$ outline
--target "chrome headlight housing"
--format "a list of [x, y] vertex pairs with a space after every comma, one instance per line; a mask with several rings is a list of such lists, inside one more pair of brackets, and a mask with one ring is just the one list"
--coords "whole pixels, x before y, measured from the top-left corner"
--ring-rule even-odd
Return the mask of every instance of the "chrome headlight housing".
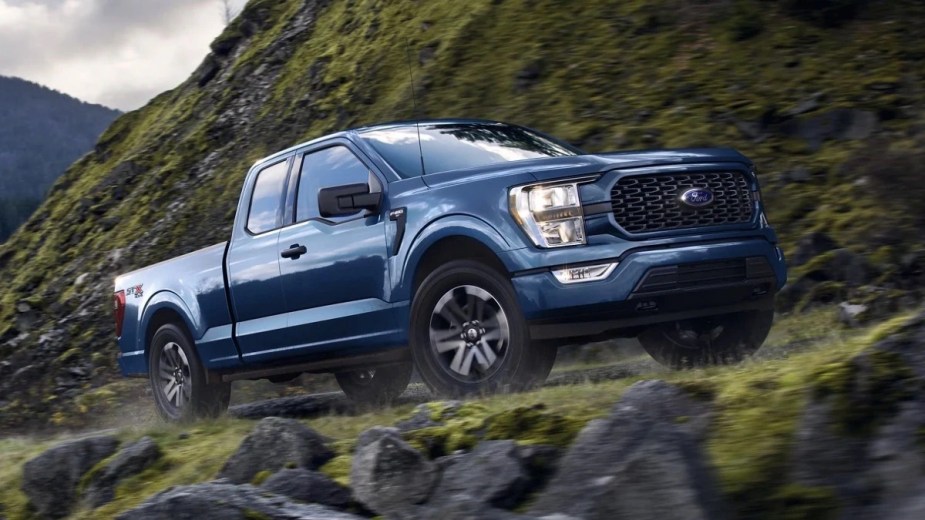
[[528, 185], [511, 188], [509, 195], [510, 212], [515, 220], [527, 234], [536, 246], [544, 248], [564, 247], [585, 244], [584, 221], [578, 187], [581, 183], [592, 181], [593, 177], [560, 182]]

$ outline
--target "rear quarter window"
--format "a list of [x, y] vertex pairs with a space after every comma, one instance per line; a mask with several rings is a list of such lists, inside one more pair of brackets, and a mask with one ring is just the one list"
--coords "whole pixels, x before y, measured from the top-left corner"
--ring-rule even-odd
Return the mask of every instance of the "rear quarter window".
[[275, 229], [279, 227], [283, 197], [288, 169], [288, 162], [284, 160], [263, 169], [258, 173], [251, 199], [247, 223], [247, 230], [255, 235]]

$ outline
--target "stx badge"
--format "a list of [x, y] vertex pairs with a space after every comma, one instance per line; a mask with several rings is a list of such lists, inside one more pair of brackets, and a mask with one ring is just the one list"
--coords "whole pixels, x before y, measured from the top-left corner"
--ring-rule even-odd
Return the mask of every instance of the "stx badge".
[[139, 298], [143, 296], [143, 284], [140, 284], [133, 287], [129, 287], [126, 291], [126, 296], [134, 295], [135, 298]]

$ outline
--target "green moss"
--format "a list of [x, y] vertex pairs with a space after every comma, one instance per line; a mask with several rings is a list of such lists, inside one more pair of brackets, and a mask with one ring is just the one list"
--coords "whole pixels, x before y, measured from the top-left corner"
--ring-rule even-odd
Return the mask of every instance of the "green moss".
[[259, 511], [249, 509], [243, 510], [244, 518], [247, 520], [271, 520], [271, 517]]
[[824, 520], [839, 518], [839, 502], [835, 493], [832, 489], [824, 487], [812, 487], [793, 484], [788, 484], [777, 490], [771, 500], [775, 505], [775, 510], [767, 511], [769, 517], [787, 520]]
[[263, 470], [254, 475], [251, 484], [255, 486], [259, 486], [263, 484], [273, 473], [267, 470]]
[[342, 454], [334, 457], [318, 470], [323, 473], [335, 481], [345, 486], [349, 486], [350, 482], [350, 474], [352, 462], [352, 456], [347, 454]]
[[513, 439], [525, 444], [546, 444], [561, 447], [567, 447], [586, 424], [586, 420], [576, 419], [558, 414], [545, 411], [545, 406], [540, 405], [529, 407], [520, 407], [491, 415], [485, 421], [485, 438], [489, 440], [508, 439]]
[[895, 353], [875, 349], [849, 361], [825, 366], [816, 374], [814, 391], [817, 399], [832, 401], [832, 412], [837, 430], [842, 434], [858, 436], [869, 436], [887, 419], [895, 414], [901, 402], [915, 396], [915, 389], [908, 384], [916, 375], [901, 356]]

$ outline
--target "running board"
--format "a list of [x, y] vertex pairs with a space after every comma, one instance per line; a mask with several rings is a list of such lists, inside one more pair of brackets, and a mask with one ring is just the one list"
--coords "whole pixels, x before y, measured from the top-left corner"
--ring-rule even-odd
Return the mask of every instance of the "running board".
[[247, 379], [258, 379], [282, 375], [307, 372], [330, 372], [334, 369], [347, 369], [395, 363], [411, 360], [410, 348], [399, 348], [371, 354], [332, 358], [302, 363], [272, 366], [240, 370], [219, 374], [212, 374], [212, 380], [219, 379], [224, 382]]

